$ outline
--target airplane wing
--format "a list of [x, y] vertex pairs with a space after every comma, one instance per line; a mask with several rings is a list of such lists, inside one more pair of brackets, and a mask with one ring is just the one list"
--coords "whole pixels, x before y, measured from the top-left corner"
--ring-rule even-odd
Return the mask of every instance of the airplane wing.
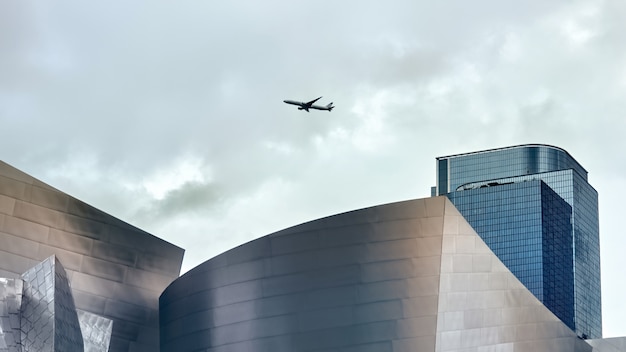
[[306, 103], [304, 104], [310, 107], [312, 105], [317, 101], [322, 98], [321, 96], [319, 97], [318, 98], [313, 100]]

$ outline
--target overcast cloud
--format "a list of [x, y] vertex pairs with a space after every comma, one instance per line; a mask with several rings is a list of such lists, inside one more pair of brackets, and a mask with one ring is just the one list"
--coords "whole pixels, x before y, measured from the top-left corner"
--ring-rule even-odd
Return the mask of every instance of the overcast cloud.
[[[366, 206], [428, 196], [435, 179], [435, 156], [527, 143], [546, 143], [567, 149], [589, 172], [589, 181], [600, 193], [604, 324], [604, 336], [626, 335], [624, 296], [626, 292], [624, 276], [626, 237], [620, 223], [626, 191], [626, 115], [626, 3], [618, 0], [552, 1], [325, 1], [132, 2], [120, 1], [83, 2], [71, 1], [40, 2], [11, 0], [0, 3], [0, 158], [59, 189], [186, 249], [184, 271], [236, 245], [298, 223]], [[321, 104], [336, 103], [332, 114], [321, 110], [307, 113], [282, 103], [283, 99], [309, 100], [322, 95]]]

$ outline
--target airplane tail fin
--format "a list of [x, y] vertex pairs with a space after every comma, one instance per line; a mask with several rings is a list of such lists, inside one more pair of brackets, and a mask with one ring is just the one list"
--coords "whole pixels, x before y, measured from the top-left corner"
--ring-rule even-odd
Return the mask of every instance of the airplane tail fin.
[[333, 106], [333, 102], [332, 102], [327, 105], [325, 106], [327, 107], [329, 112], [333, 110], [332, 109], [336, 106]]

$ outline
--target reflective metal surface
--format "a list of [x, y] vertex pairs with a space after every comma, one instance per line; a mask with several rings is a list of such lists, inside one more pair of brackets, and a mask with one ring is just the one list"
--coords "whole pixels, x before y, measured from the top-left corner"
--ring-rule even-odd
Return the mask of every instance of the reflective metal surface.
[[49, 351], [53, 352], [60, 351], [83, 351], [83, 341], [80, 326], [65, 271], [53, 255], [23, 274], [24, 288], [21, 309], [21, 327], [22, 333], [21, 340], [23, 352], [34, 351], [40, 352]]
[[328, 351], [592, 351], [590, 347], [537, 300], [494, 255], [446, 197], [436, 197], [373, 207], [320, 219], [275, 233], [245, 244], [205, 262], [176, 280], [165, 290], [160, 299], [161, 351]]
[[617, 338], [596, 339], [590, 340], [586, 340], [593, 348], [593, 352], [621, 352], [626, 351], [626, 337], [615, 337]]
[[0, 278], [0, 352], [45, 351], [108, 352], [113, 322], [109, 319], [91, 313], [76, 310], [65, 270], [55, 256], [51, 256], [21, 275], [21, 279], [8, 279]]
[[81, 330], [84, 343], [84, 352], [105, 352], [109, 351], [110, 342], [113, 325], [113, 321], [109, 319], [81, 310], [77, 310]]
[[113, 217], [43, 183], [0, 161], [0, 277], [15, 278], [51, 255], [55, 255], [65, 266], [76, 308], [108, 318], [114, 322], [111, 334], [110, 351], [158, 351], [158, 298], [163, 289], [179, 275], [183, 254], [183, 250]]
[[21, 346], [20, 308], [22, 303], [23, 283], [22, 279], [14, 279], [0, 278], [0, 351], [13, 352], [21, 352]]

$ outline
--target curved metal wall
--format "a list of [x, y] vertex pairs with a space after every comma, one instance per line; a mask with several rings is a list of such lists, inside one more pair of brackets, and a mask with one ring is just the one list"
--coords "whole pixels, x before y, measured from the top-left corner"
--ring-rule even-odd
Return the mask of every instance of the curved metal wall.
[[347, 349], [357, 351], [398, 351], [410, 346], [414, 350], [435, 351], [439, 281], [445, 196], [390, 204], [346, 213], [310, 222], [257, 239], [207, 261], [176, 280], [165, 290], [160, 299], [161, 351], [192, 351], [210, 349], [214, 351], [294, 351]]
[[51, 255], [55, 255], [64, 266], [69, 280], [76, 308], [113, 320], [110, 352], [137, 351], [158, 351], [158, 298], [164, 288], [179, 276], [184, 250], [128, 224], [51, 187], [5, 163], [0, 160], [0, 277], [16, 278]]

